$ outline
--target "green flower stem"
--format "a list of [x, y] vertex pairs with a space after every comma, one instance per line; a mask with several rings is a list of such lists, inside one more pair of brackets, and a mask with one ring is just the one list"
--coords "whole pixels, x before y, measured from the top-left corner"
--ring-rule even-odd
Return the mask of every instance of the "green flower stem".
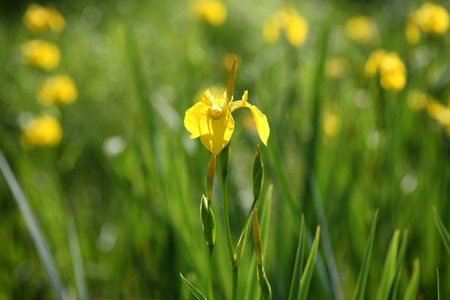
[[230, 261], [234, 264], [234, 251], [231, 238], [231, 234], [230, 229], [228, 212], [227, 197], [226, 179], [226, 175], [222, 175], [222, 190], [223, 210], [224, 218], [225, 228], [227, 239], [228, 248], [230, 257]]
[[209, 247], [209, 271], [208, 282], [208, 286], [209, 300], [213, 300], [213, 296], [212, 281], [212, 261], [213, 247]]
[[232, 296], [232, 300], [236, 300], [237, 298], [237, 290], [238, 274], [238, 270], [237, 266], [235, 267], [233, 267], [233, 285]]
[[237, 287], [237, 273], [236, 260], [234, 256], [234, 251], [232, 242], [229, 222], [228, 209], [227, 201], [226, 174], [223, 173], [221, 182], [222, 184], [222, 191], [223, 209], [225, 228], [227, 239], [228, 248], [229, 252], [230, 260], [232, 266], [233, 276], [233, 282], [232, 299], [234, 300], [236, 299]]

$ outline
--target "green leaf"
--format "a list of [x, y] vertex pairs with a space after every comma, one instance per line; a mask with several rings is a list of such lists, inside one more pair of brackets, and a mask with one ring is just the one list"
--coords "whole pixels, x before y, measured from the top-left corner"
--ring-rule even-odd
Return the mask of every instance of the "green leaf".
[[206, 297], [191, 283], [180, 273], [180, 276], [184, 283], [195, 297], [200, 300], [206, 300]]
[[370, 230], [369, 237], [364, 254], [362, 266], [359, 274], [356, 288], [354, 298], [356, 300], [363, 300], [364, 298], [367, 281], [372, 253], [373, 243], [376, 230], [378, 211], [378, 209], [373, 219], [372, 225]]
[[396, 300], [397, 298], [397, 293], [401, 277], [406, 251], [408, 239], [408, 234], [407, 230], [405, 230], [403, 236], [402, 241], [398, 255], [396, 272], [394, 281], [394, 285], [392, 291], [390, 300]]
[[47, 241], [31, 208], [25, 196], [9, 166], [9, 165], [1, 150], [0, 151], [0, 169], [3, 173], [7, 183], [25, 220], [28, 231], [29, 231], [38, 254], [50, 283], [50, 286], [56, 299], [62, 299], [62, 287], [60, 277], [56, 267], [49, 247]]
[[399, 230], [396, 230], [391, 240], [381, 276], [381, 281], [378, 290], [376, 300], [387, 300], [389, 296], [393, 282], [395, 277], [396, 269], [396, 265], [398, 249], [399, 235]]
[[302, 215], [300, 228], [299, 239], [296, 256], [294, 269], [291, 281], [289, 296], [288, 300], [298, 299], [299, 295], [299, 285], [302, 274], [303, 266], [303, 261], [305, 250], [305, 231], [304, 216]]
[[74, 270], [76, 287], [77, 287], [78, 297], [81, 300], [89, 299], [88, 295], [86, 282], [84, 273], [83, 262], [81, 254], [78, 236], [75, 223], [72, 217], [67, 222], [67, 228], [69, 240], [69, 244], [73, 267]]
[[[273, 185], [269, 185], [266, 196], [263, 203], [262, 213], [261, 216], [260, 229], [263, 234], [262, 240], [266, 241], [263, 247], [263, 255], [265, 255], [268, 243], [268, 237], [270, 218], [270, 211], [272, 196]], [[247, 280], [245, 295], [244, 299], [260, 299], [261, 292], [258, 280], [256, 278], [256, 260], [254, 252], [252, 255], [252, 260], [250, 266], [250, 270], [255, 270], [255, 272], [251, 271], [249, 272]]]
[[316, 254], [317, 254], [320, 236], [320, 226], [318, 226], [316, 232], [315, 237], [304, 271], [300, 281], [300, 290], [299, 294], [298, 299], [303, 300], [307, 298], [308, 291], [313, 272], [315, 265]]
[[446, 249], [449, 255], [450, 255], [450, 235], [444, 225], [437, 211], [436, 207], [433, 207], [435, 217], [435, 221], [440, 235]]
[[419, 281], [420, 273], [420, 264], [418, 259], [416, 258], [414, 261], [413, 267], [413, 271], [409, 282], [405, 291], [404, 298], [404, 300], [413, 300], [417, 299], [417, 293]]

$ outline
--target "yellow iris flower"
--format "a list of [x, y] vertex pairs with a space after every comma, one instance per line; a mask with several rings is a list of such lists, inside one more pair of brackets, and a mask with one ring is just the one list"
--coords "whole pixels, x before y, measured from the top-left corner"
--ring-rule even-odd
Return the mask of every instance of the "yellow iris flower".
[[250, 109], [253, 115], [254, 120], [256, 124], [257, 131], [263, 143], [267, 146], [267, 142], [270, 132], [270, 130], [267, 118], [257, 107], [252, 105], [247, 102], [248, 98], [248, 91], [245, 91], [241, 100], [233, 101], [231, 94], [234, 88], [234, 80], [236, 60], [235, 59], [230, 73], [230, 77], [228, 82], [227, 91], [221, 96], [215, 97], [208, 89], [204, 94], [202, 101], [197, 103], [192, 107], [186, 111], [185, 115], [184, 124], [187, 130], [191, 133], [190, 138], [193, 139], [199, 137], [204, 146], [214, 154], [217, 155], [228, 145], [234, 130], [235, 123], [231, 113], [235, 110], [242, 107], [246, 107]]

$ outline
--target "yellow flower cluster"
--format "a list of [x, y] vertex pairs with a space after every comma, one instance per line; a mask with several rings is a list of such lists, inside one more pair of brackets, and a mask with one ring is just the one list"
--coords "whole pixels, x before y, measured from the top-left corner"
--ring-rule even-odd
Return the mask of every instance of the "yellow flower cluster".
[[45, 105], [49, 105], [68, 104], [72, 103], [76, 100], [78, 93], [77, 89], [74, 82], [70, 76], [66, 75], [59, 76], [54, 76], [46, 79], [43, 84], [42, 84], [38, 94], [38, 98], [41, 103]]
[[54, 32], [59, 33], [64, 29], [66, 23], [64, 18], [55, 8], [51, 7], [44, 7], [35, 3], [31, 3], [23, 17], [24, 24], [33, 32], [37, 34], [45, 32], [48, 27]]
[[365, 16], [361, 15], [357, 15], [352, 17], [348, 19], [345, 25], [345, 31], [348, 37], [353, 40], [363, 44], [374, 43], [379, 36], [378, 28], [375, 22], [372, 18]]
[[427, 2], [422, 5], [420, 9], [413, 13], [412, 18], [413, 20], [425, 33], [436, 36], [445, 34], [449, 27], [449, 15], [445, 8], [439, 5], [434, 4]]
[[[55, 146], [59, 144], [62, 138], [62, 128], [58, 120], [51, 116], [44, 114], [45, 115], [33, 119], [22, 126], [22, 147], [29, 148], [47, 146]], [[71, 77], [67, 75], [51, 76], [44, 80], [37, 94], [37, 97], [40, 103], [48, 106], [50, 105], [69, 104], [74, 102], [78, 96], [78, 92], [75, 84]], [[52, 71], [58, 67], [60, 60], [60, 51], [56, 45], [39, 39], [35, 39], [27, 42], [22, 45], [22, 55], [25, 61], [31, 65], [48, 71]], [[54, 8], [44, 7], [37, 4], [31, 4], [28, 8], [24, 15], [23, 20], [26, 26], [35, 33], [42, 33], [48, 28], [55, 32], [61, 32], [65, 25], [65, 21], [62, 15]]]
[[428, 94], [415, 90], [409, 94], [407, 99], [409, 107], [413, 110], [421, 110], [425, 109], [430, 117], [438, 121], [439, 124], [445, 128], [448, 136], [450, 137], [450, 97], [447, 106], [443, 105], [440, 101]]
[[265, 41], [269, 43], [275, 43], [279, 38], [281, 29], [284, 29], [288, 42], [293, 46], [297, 47], [303, 45], [307, 37], [308, 29], [308, 23], [294, 8], [290, 6], [286, 6], [281, 10], [277, 12], [269, 18], [265, 24], [263, 31], [263, 36]]
[[53, 117], [46, 115], [39, 117], [35, 118], [27, 122], [23, 128], [21, 141], [24, 148], [36, 147], [55, 146], [59, 144], [62, 138], [62, 129], [60, 124], [58, 120]]
[[380, 75], [380, 84], [383, 89], [390, 90], [397, 92], [402, 90], [406, 84], [406, 68], [402, 61], [397, 53], [393, 52], [387, 52], [382, 49], [378, 49], [371, 53], [365, 65], [365, 74], [369, 77], [373, 77], [378, 71]]
[[60, 57], [60, 52], [58, 48], [55, 44], [51, 43], [41, 40], [31, 40], [22, 45], [22, 55], [26, 62], [31, 65], [45, 70], [50, 71], [54, 69], [59, 65]]
[[216, 26], [220, 26], [225, 22], [227, 15], [227, 9], [225, 5], [221, 2], [217, 0], [196, 0], [190, 2], [189, 7], [189, 12], [197, 18], [205, 21], [212, 25]]

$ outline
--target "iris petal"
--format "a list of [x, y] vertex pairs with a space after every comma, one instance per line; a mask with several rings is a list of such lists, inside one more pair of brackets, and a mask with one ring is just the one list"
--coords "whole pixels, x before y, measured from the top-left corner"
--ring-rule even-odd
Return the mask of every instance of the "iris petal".
[[192, 107], [186, 111], [185, 115], [184, 124], [187, 130], [191, 133], [190, 138], [194, 139], [200, 136], [200, 117], [203, 112], [207, 112], [209, 108], [209, 106], [202, 102], [198, 102], [200, 103], [197, 103]]
[[216, 155], [218, 155], [221, 151], [229, 142], [231, 138], [232, 134], [234, 130], [234, 121], [232, 115], [226, 110], [221, 117], [217, 118], [212, 118], [210, 110], [206, 110], [201, 112], [200, 119], [200, 124], [199, 128], [200, 132], [200, 137], [203, 144], [206, 148]]
[[258, 133], [262, 142], [263, 142], [266, 147], [267, 145], [267, 141], [269, 137], [270, 133], [270, 129], [267, 118], [257, 107], [245, 102], [245, 107], [249, 108], [251, 111], [253, 115], [257, 130]]

